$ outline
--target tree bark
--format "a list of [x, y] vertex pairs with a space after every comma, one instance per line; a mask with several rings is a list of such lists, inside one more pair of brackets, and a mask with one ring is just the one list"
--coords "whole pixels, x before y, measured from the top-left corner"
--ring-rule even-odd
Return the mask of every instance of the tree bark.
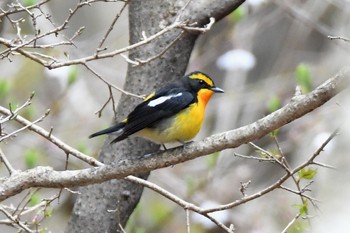
[[[100, 184], [80, 188], [81, 195], [77, 198], [66, 232], [122, 232], [120, 226], [124, 227], [127, 221], [137, 204], [143, 191], [143, 187], [125, 180], [114, 180]], [[129, 5], [129, 24], [130, 44], [136, 43], [143, 37], [142, 32], [144, 31], [146, 35], [151, 35], [159, 31], [161, 25], [170, 25], [181, 14], [180, 20], [187, 20], [191, 23], [196, 22], [201, 26], [209, 22], [209, 17], [220, 19], [238, 7], [245, 0], [202, 0], [190, 1], [189, 5], [182, 11], [182, 7], [188, 1], [166, 0], [130, 0]], [[186, 32], [167, 52], [160, 57], [146, 64], [135, 67], [129, 64], [126, 81], [124, 89], [130, 92], [138, 94], [146, 94], [183, 75], [186, 69], [191, 52], [198, 34]], [[139, 138], [131, 138], [115, 144], [109, 144], [115, 137], [110, 134], [101, 149], [100, 160], [104, 163], [109, 164], [130, 158], [157, 151], [160, 146]], [[159, 53], [179, 35], [181, 29], [175, 29], [149, 44], [131, 51], [128, 56], [132, 59], [146, 59]], [[129, 96], [123, 95], [118, 105], [117, 112], [121, 114], [117, 120], [123, 119], [140, 100]], [[150, 173], [138, 175], [146, 180]]]

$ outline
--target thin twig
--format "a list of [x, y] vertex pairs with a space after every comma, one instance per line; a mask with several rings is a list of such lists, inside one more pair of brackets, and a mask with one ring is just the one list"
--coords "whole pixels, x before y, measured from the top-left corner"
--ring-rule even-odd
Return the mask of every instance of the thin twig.
[[46, 117], [47, 117], [50, 112], [49, 108], [45, 113], [45, 114], [41, 116], [41, 117], [27, 125], [26, 125], [21, 128], [6, 135], [2, 137], [0, 137], [0, 142], [24, 130], [40, 122]]
[[288, 224], [282, 231], [281, 233], [287, 233], [287, 231], [295, 222], [300, 216], [300, 213], [296, 214], [296, 215]]
[[211, 29], [212, 26], [215, 22], [215, 18], [211, 17], [210, 17], [209, 21], [210, 20], [208, 24], [203, 27], [199, 27], [187, 26], [182, 26], [181, 28], [187, 31], [198, 32], [204, 33], [205, 32]]
[[2, 124], [11, 119], [15, 118], [17, 113], [24, 108], [30, 105], [33, 98], [35, 94], [35, 92], [32, 92], [30, 96], [26, 101], [26, 102], [19, 107], [18, 107], [13, 111], [11, 108], [11, 104], [9, 108], [11, 114], [7, 115], [7, 117], [6, 117], [0, 121], [0, 124]]
[[320, 202], [319, 200], [315, 198], [308, 195], [307, 195], [301, 191], [296, 191], [282, 185], [281, 184], [280, 188], [287, 191], [300, 196], [304, 197], [308, 199], [312, 202]]
[[[286, 157], [281, 147], [277, 138], [276, 134], [272, 134], [272, 137], [278, 149], [280, 155], [282, 159], [281, 158], [282, 163], [281, 165], [284, 170], [288, 173], [291, 173], [291, 167], [288, 162]], [[300, 188], [300, 180], [298, 179], [293, 175], [291, 175], [291, 177], [294, 183], [297, 188], [298, 192], [294, 193], [300, 196], [301, 202], [304, 205], [306, 201], [304, 198], [304, 196], [311, 201], [311, 202], [315, 207], [316, 205], [316, 204], [311, 197], [309, 199], [307, 195], [301, 195], [303, 194], [305, 190]]]
[[187, 233], [190, 233], [190, 213], [188, 209], [185, 209], [186, 217], [186, 225]]
[[240, 199], [225, 205], [217, 206], [219, 207], [209, 208], [205, 210], [203, 211], [207, 213], [218, 211], [219, 211], [235, 207], [243, 204], [249, 201], [253, 200], [262, 196], [281, 186], [288, 178], [294, 174], [295, 174], [305, 167], [311, 164], [314, 159], [322, 152], [324, 148], [338, 133], [339, 129], [336, 129], [327, 139], [320, 147], [309, 159], [298, 166], [292, 170], [290, 174], [287, 173], [283, 176], [277, 181], [273, 184], [262, 190], [256, 193], [249, 196], [244, 197]]
[[[269, 158], [278, 164], [285, 169], [286, 169], [285, 166], [281, 160], [272, 154], [268, 151], [262, 148], [251, 142], [248, 143], [254, 147], [254, 148], [258, 150], [262, 153], [264, 154]], [[287, 172], [289, 172], [288, 170]]]
[[114, 114], [114, 118], [117, 119], [117, 112], [115, 100], [113, 96], [112, 87], [113, 86], [108, 86], [108, 87], [110, 98], [112, 102], [112, 109]]
[[[110, 95], [109, 97], [98, 111], [97, 110], [94, 114], [98, 115], [99, 119], [102, 115], [102, 113], [103, 111], [111, 100], [112, 99]], [[110, 87], [109, 85], [108, 87]]]
[[[131, 61], [131, 65], [132, 63], [135, 67], [141, 65], [142, 65], [161, 57], [167, 51], [183, 36], [184, 32], [180, 32], [178, 36], [161, 51], [161, 52], [154, 56], [148, 58], [144, 60], [136, 58], [135, 61]], [[129, 58], [128, 60], [130, 60]]]
[[[209, 23], [203, 27], [197, 27], [189, 26], [183, 22], [176, 22], [166, 27], [157, 33], [144, 39], [139, 42], [125, 47], [120, 49], [117, 49], [111, 52], [102, 53], [96, 54], [82, 58], [66, 61], [60, 61], [48, 62], [34, 55], [29, 52], [24, 50], [23, 47], [33, 42], [34, 39], [24, 42], [19, 45], [15, 45], [9, 40], [4, 39], [0, 37], [0, 44], [4, 45], [10, 49], [10, 51], [16, 51], [26, 57], [50, 69], [53, 69], [65, 66], [68, 66], [77, 64], [86, 65], [86, 63], [90, 61], [95, 60], [113, 57], [117, 55], [122, 54], [131, 50], [147, 44], [172, 30], [178, 28], [187, 31], [193, 31], [202, 33], [210, 30], [215, 21], [215, 19], [211, 17]], [[38, 35], [36, 39], [39, 39], [45, 36], [51, 35], [56, 33], [64, 29], [71, 18], [77, 10], [77, 9], [83, 5], [89, 4], [92, 1], [85, 1], [87, 2], [82, 2], [74, 9], [70, 13], [62, 25], [42, 35]]]
[[132, 93], [130, 92], [128, 92], [114, 85], [105, 79], [100, 75], [93, 69], [91, 67], [86, 64], [84, 64], [84, 68], [85, 67], [97, 77], [102, 81], [109, 86], [110, 86], [124, 94], [129, 96], [133, 96], [134, 97], [143, 99], [143, 97]]
[[121, 229], [122, 233], [126, 233], [126, 232], [121, 224], [120, 223], [118, 224], [120, 231]]
[[331, 169], [336, 169], [336, 167], [329, 165], [314, 161], [313, 160], [312, 164], [318, 166]]
[[119, 12], [117, 13], [112, 22], [110, 26], [107, 31], [103, 37], [100, 41], [96, 51], [96, 55], [100, 50], [101, 52], [101, 48], [103, 44], [112, 30], [113, 30], [114, 26], [124, 10], [128, 4], [128, 1], [126, 1]]
[[8, 16], [12, 14], [21, 13], [19, 12], [27, 11], [33, 9], [37, 9], [39, 8], [46, 3], [50, 1], [51, 0], [44, 0], [36, 4], [26, 7], [24, 8], [26, 9], [21, 8], [17, 8], [11, 11], [12, 10], [6, 11], [2, 10], [1, 9], [2, 13], [0, 13], [0, 18], [5, 17], [3, 16]]
[[[18, 115], [16, 115], [13, 119], [24, 126], [28, 126], [28, 130], [29, 129], [33, 131], [42, 136], [65, 152], [70, 154], [78, 158], [83, 161], [84, 161], [93, 166], [103, 166], [104, 164], [95, 159], [94, 158], [84, 154], [66, 144], [58, 138], [52, 135], [51, 133], [36, 125], [24, 118]], [[11, 111], [1, 106], [0, 107], [0, 113], [9, 116], [11, 115]]]
[[184, 200], [155, 184], [137, 177], [133, 176], [126, 176], [125, 179], [144, 186], [154, 191], [172, 201], [182, 207], [186, 210], [191, 210], [207, 218], [224, 230], [227, 232], [231, 233], [230, 228], [227, 227], [223, 224], [211, 216], [206, 213], [205, 213], [204, 209], [192, 203], [188, 202]]
[[248, 155], [245, 155], [234, 152], [233, 154], [234, 156], [246, 159], [258, 160], [259, 162], [262, 161], [266, 161], [270, 162], [275, 163], [275, 160], [270, 158], [257, 157]]
[[346, 42], [350, 42], [350, 39], [344, 37], [338, 36], [328, 36], [327, 38], [331, 40], [342, 40]]
[[182, 17], [183, 14], [185, 10], [191, 1], [192, 0], [188, 0], [184, 5], [179, 11], [177, 14], [179, 15], [177, 16], [175, 22], [179, 22], [181, 17]]
[[9, 172], [10, 175], [15, 174], [13, 173], [17, 172], [17, 169], [16, 171], [8, 160], [4, 153], [3, 152], [1, 148], [0, 149], [0, 161], [2, 161]]
[[18, 226], [20, 230], [21, 229], [25, 230], [25, 231], [30, 233], [34, 233], [34, 231], [33, 231], [29, 228], [23, 223], [19, 221], [16, 217], [13, 216], [8, 212], [0, 205], [0, 210], [7, 218], [11, 220], [12, 225], [17, 226]]

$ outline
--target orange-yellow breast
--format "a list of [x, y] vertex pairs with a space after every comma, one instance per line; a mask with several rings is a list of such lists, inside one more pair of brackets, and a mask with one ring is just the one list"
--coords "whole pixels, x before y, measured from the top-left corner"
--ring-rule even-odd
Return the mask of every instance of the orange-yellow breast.
[[168, 119], [163, 120], [156, 128], [146, 128], [138, 132], [137, 135], [148, 139], [158, 143], [165, 143], [179, 141], [183, 142], [188, 141], [192, 139], [197, 135], [201, 128], [203, 122], [205, 111], [206, 105], [213, 93], [211, 90], [203, 89], [198, 92], [198, 102], [192, 104], [188, 107], [180, 112], [175, 116]]

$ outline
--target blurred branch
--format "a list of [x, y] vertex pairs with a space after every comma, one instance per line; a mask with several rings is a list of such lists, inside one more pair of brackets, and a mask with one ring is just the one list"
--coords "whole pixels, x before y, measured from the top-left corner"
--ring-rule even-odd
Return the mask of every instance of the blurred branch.
[[3, 152], [1, 148], [0, 149], [0, 162], [3, 162], [5, 166], [9, 172], [10, 176], [11, 175], [16, 172], [16, 171], [10, 163], [7, 158]]
[[350, 39], [344, 37], [338, 36], [329, 36], [327, 37], [331, 40], [342, 40], [346, 42], [350, 42]]
[[233, 153], [234, 156], [246, 159], [249, 159], [261, 161], [269, 161], [267, 162], [275, 163], [275, 160], [270, 158], [258, 157], [249, 155], [245, 155], [234, 152]]
[[25, 222], [19, 221], [18, 217], [14, 216], [6, 210], [0, 205], [0, 212], [2, 212], [10, 221], [11, 219], [11, 225], [12, 225], [18, 228], [20, 232], [22, 229], [26, 232], [33, 233], [35, 232], [33, 231], [29, 228], [28, 227]]
[[310, 158], [292, 170], [291, 169], [291, 173], [288, 172], [283, 176], [276, 182], [268, 187], [256, 193], [249, 196], [246, 196], [240, 199], [228, 204], [204, 210], [205, 213], [209, 213], [213, 212], [227, 209], [235, 207], [260, 197], [272, 191], [277, 188], [281, 187], [282, 184], [294, 174], [298, 172], [302, 169], [311, 164], [314, 159], [322, 152], [325, 147], [338, 133], [338, 129], [331, 134], [328, 138]]
[[0, 142], [6, 139], [7, 138], [11, 137], [11, 136], [16, 134], [36, 124], [40, 122], [46, 117], [49, 115], [50, 111], [50, 109], [49, 109], [43, 114], [45, 115], [43, 115], [36, 120], [32, 122], [31, 123], [26, 125], [21, 128], [6, 135], [2, 137], [0, 137]]
[[281, 185], [280, 188], [287, 191], [291, 193], [293, 193], [302, 197], [304, 197], [310, 201], [312, 203], [316, 202], [317, 200], [318, 202], [320, 201], [312, 197], [305, 194], [303, 193], [306, 191], [311, 191], [307, 189], [303, 189], [296, 191]]
[[115, 107], [115, 103], [113, 95], [111, 86], [108, 86], [109, 94], [109, 96], [107, 100], [97, 112], [96, 110], [95, 114], [99, 115], [97, 116], [100, 117], [102, 116], [103, 109], [104, 110], [110, 101], [112, 101], [112, 105], [114, 114], [114, 118], [116, 118], [117, 113]]
[[[189, 214], [189, 210], [190, 210], [199, 214], [207, 218], [215, 224], [226, 232], [230, 233], [234, 232], [228, 227], [227, 227], [216, 219], [204, 211], [206, 210], [190, 202], [188, 202], [182, 199], [168, 191], [155, 184], [145, 180], [139, 178], [134, 176], [126, 176], [125, 179], [144, 186], [150, 189], [163, 196], [172, 201], [178, 205], [184, 208], [186, 215]], [[187, 230], [189, 227], [189, 221], [187, 218]]]
[[65, 66], [75, 65], [77, 64], [86, 65], [87, 62], [101, 59], [110, 58], [147, 44], [167, 33], [175, 29], [181, 29], [186, 31], [205, 32], [211, 29], [211, 27], [214, 23], [216, 19], [211, 18], [209, 23], [202, 28], [190, 26], [187, 22], [183, 21], [176, 21], [172, 24], [166, 27], [153, 35], [148, 37], [146, 36], [139, 42], [111, 52], [101, 53], [96, 53], [93, 55], [71, 60], [65, 61], [60, 61], [57, 59], [52, 57], [48, 60], [42, 58], [46, 56], [40, 56], [37, 54], [23, 49], [25, 46], [32, 43], [38, 39], [58, 32], [64, 29], [67, 25], [69, 21], [78, 8], [89, 3], [85, 2], [81, 2], [74, 10], [70, 11], [70, 14], [62, 25], [50, 31], [43, 34], [39, 35], [32, 39], [25, 42], [18, 41], [14, 42], [0, 37], [0, 44], [2, 44], [8, 48], [0, 53], [1, 56], [6, 57], [11, 53], [16, 52], [50, 69], [54, 69]]
[[[108, 30], [99, 43], [98, 47], [93, 55], [81, 58], [64, 61], [62, 61], [55, 57], [36, 51], [31, 51], [32, 48], [51, 48], [64, 45], [74, 45], [73, 42], [76, 37], [82, 33], [84, 27], [79, 28], [75, 34], [70, 38], [60, 42], [44, 45], [36, 44], [37, 40], [52, 35], [56, 35], [67, 28], [70, 21], [74, 14], [82, 7], [99, 1], [97, 0], [81, 1], [74, 7], [76, 8], [70, 10], [68, 16], [61, 25], [57, 26], [53, 23], [48, 15], [46, 15], [40, 8], [41, 4], [36, 7], [41, 10], [41, 14], [46, 16], [46, 19], [50, 21], [54, 29], [39, 34], [35, 28], [37, 15], [36, 16], [29, 10], [33, 8], [26, 8], [19, 4], [18, 8], [27, 12], [32, 19], [35, 31], [33, 38], [29, 39], [22, 38], [20, 34], [21, 29], [19, 25], [19, 22], [9, 19], [12, 24], [16, 25], [17, 33], [17, 38], [11, 39], [7, 39], [0, 37], [0, 44], [2, 44], [8, 48], [0, 52], [0, 57], [10, 59], [10, 55], [19, 54], [32, 60], [40, 64], [49, 69], [54, 69], [66, 66], [77, 64], [83, 65], [91, 72], [110, 87], [112, 87], [122, 93], [132, 96], [140, 98], [140, 96], [130, 93], [112, 84], [103, 78], [88, 66], [87, 62], [113, 57], [120, 54], [128, 62], [136, 66], [145, 64], [160, 57], [182, 37], [185, 31], [199, 33], [203, 33], [211, 29], [212, 25], [215, 23], [215, 19], [211, 17], [208, 24], [201, 27], [195, 27], [196, 23], [189, 24], [187, 21], [180, 21], [176, 20], [173, 24], [169, 25], [153, 35], [147, 36], [143, 32], [143, 39], [137, 43], [130, 45], [126, 47], [109, 52], [101, 53], [105, 50], [102, 47], [105, 41], [112, 30], [121, 13], [123, 12], [128, 2], [125, 2], [119, 13], [118, 12]], [[135, 59], [135, 61], [128, 58], [123, 54], [141, 46], [148, 44], [175, 29], [180, 29], [182, 30], [177, 37], [160, 52], [154, 56], [144, 59]]]
[[[123, 89], [116, 86], [105, 79], [93, 69], [89, 66], [86, 64], [84, 64], [84, 67], [88, 70], [103, 82], [109, 87], [107, 88], [111, 88], [111, 87], [126, 95], [131, 96], [138, 98], [143, 98], [143, 96], [140, 96], [124, 90]], [[111, 95], [110, 97], [113, 99], [113, 98]]]
[[0, 113], [8, 117], [11, 116], [11, 118], [25, 127], [33, 131], [42, 136], [58, 147], [65, 152], [74, 156], [83, 161], [84, 161], [93, 166], [102, 165], [102, 163], [91, 157], [86, 155], [71, 147], [66, 144], [58, 138], [52, 135], [52, 132], [47, 131], [39, 126], [38, 126], [32, 122], [18, 115], [14, 115], [13, 112], [8, 109], [1, 106], [0, 107]]
[[[1, 57], [8, 57], [11, 53], [17, 52], [22, 55], [26, 57], [43, 65], [49, 62], [42, 59], [43, 56], [34, 55], [32, 52], [24, 50], [25, 47], [33, 43], [36, 45], [36, 40], [46, 37], [50, 35], [56, 35], [67, 28], [69, 23], [72, 18], [80, 8], [87, 5], [91, 5], [93, 2], [97, 2], [99, 0], [90, 0], [86, 1], [82, 1], [78, 3], [74, 9], [70, 9], [67, 17], [62, 24], [58, 26], [54, 25], [54, 29], [38, 35], [36, 31], [35, 34], [32, 38], [25, 41], [17, 34], [17, 39], [8, 40], [0, 37], [0, 44], [4, 45], [8, 48], [0, 53]], [[16, 25], [18, 29], [18, 22], [12, 20], [8, 18], [11, 23]], [[29, 12], [29, 16], [32, 16], [30, 11], [26, 8], [20, 7], [24, 11]], [[63, 44], [67, 44], [66, 41], [58, 44], [60, 45]], [[49, 16], [45, 17], [52, 23]], [[68, 44], [72, 44], [71, 40]], [[34, 21], [33, 24], [37, 24]], [[82, 30], [78, 29], [78, 32]], [[77, 36], [74, 34], [74, 38]], [[33, 48], [37, 48], [35, 45]], [[37, 8], [40, 9], [42, 8]]]
[[3, 13], [0, 13], [0, 19], [4, 17], [6, 17], [12, 14], [14, 14], [26, 11], [27, 13], [30, 10], [34, 9], [39, 8], [46, 3], [50, 1], [51, 0], [44, 0], [36, 4], [26, 7], [24, 7], [18, 3], [18, 4], [13, 3], [9, 5], [10, 10], [5, 10], [0, 8], [0, 11]]
[[190, 214], [188, 209], [185, 210], [186, 216], [186, 225], [187, 233], [190, 233]]
[[[302, 205], [305, 205], [305, 202], [306, 204], [308, 199], [314, 206], [316, 206], [315, 199], [305, 194], [306, 191], [308, 191], [308, 189], [300, 187], [300, 179], [294, 175], [292, 173], [291, 167], [288, 162], [280, 145], [276, 135], [274, 132], [272, 135], [272, 137], [278, 149], [280, 159], [282, 163], [280, 163], [281, 167], [289, 174], [292, 174], [291, 177], [296, 187], [297, 187], [297, 191], [292, 190], [286, 187], [284, 187], [285, 190], [290, 191], [290, 192], [300, 196], [301, 201]], [[296, 95], [301, 95], [301, 92], [297, 91], [296, 90]]]
[[128, 3], [128, 1], [125, 1], [125, 2], [123, 6], [119, 12], [118, 12], [114, 18], [114, 19], [111, 24], [107, 31], [103, 37], [100, 41], [98, 46], [96, 50], [96, 54], [101, 51], [104, 50], [102, 47], [105, 41], [109, 35], [112, 30], [113, 30], [114, 26], [121, 15], [122, 13], [125, 9]]
[[297, 20], [298, 20], [303, 24], [315, 29], [321, 34], [325, 36], [329, 35], [332, 31], [331, 28], [330, 28], [323, 24], [309, 17], [309, 12], [304, 12], [303, 10], [299, 9], [288, 1], [280, 1], [274, 0], [274, 2], [278, 5], [289, 15]]
[[16, 117], [18, 112], [22, 109], [30, 105], [35, 93], [33, 91], [30, 96], [25, 103], [18, 107], [14, 110], [12, 110], [12, 106], [13, 105], [9, 104], [9, 109], [8, 109], [10, 113], [11, 114], [4, 114], [7, 115], [5, 118], [0, 118], [1, 120], [0, 119], [0, 124], [2, 124]]
[[[30, 104], [33, 97], [35, 93], [32, 93], [31, 97], [21, 106], [14, 111], [9, 110], [4, 108], [0, 106], [0, 113], [8, 115], [5, 119], [9, 120], [13, 119], [25, 126], [15, 132], [18, 132], [28, 128], [32, 130], [47, 139], [68, 154], [71, 154], [79, 159], [88, 163], [93, 166], [105, 166], [104, 164], [80, 152], [59, 140], [59, 139], [52, 135], [52, 128], [49, 132], [34, 124], [38, 122], [31, 122], [23, 118], [17, 114], [18, 111]], [[151, 189], [174, 201], [176, 203], [177, 203], [185, 209], [192, 204], [181, 199], [167, 191], [152, 183], [134, 176], [127, 176], [125, 179], [138, 184], [142, 185]], [[0, 149], [0, 160], [2, 160], [9, 171], [10, 175], [12, 175], [16, 172], [21, 172], [14, 169]], [[225, 225], [214, 218], [206, 214], [201, 214], [211, 220], [215, 224], [216, 224], [220, 227], [227, 232], [232, 232]], [[19, 216], [27, 213], [27, 211], [23, 212], [23, 213], [13, 216], [6, 221], [0, 221], [0, 224], [9, 224], [14, 225], [12, 219], [16, 219], [20, 217]], [[195, 211], [199, 209], [199, 207], [192, 209]], [[43, 120], [41, 116], [40, 120]]]
[[282, 231], [281, 233], [287, 233], [289, 228], [291, 227], [300, 216], [300, 213], [296, 214], [295, 216], [288, 224]]
[[[79, 170], [55, 171], [49, 167], [38, 167], [25, 171], [16, 173], [7, 178], [0, 178], [0, 201], [5, 199], [31, 187], [45, 187], [56, 188], [81, 186], [101, 182], [112, 179], [120, 179], [133, 174], [137, 174], [169, 166], [189, 160], [225, 149], [238, 147], [243, 144], [260, 138], [274, 130], [310, 112], [328, 101], [346, 87], [349, 83], [344, 81], [349, 79], [350, 72], [350, 68], [346, 67], [333, 77], [328, 80], [313, 91], [307, 94], [294, 97], [286, 106], [251, 124], [234, 130], [214, 135], [198, 142], [194, 142], [181, 147], [175, 148], [149, 155], [145, 155], [137, 158], [120, 160], [116, 163], [99, 167]], [[278, 187], [293, 174], [304, 167], [312, 163], [314, 159], [322, 150], [327, 143], [337, 134], [335, 132], [327, 141], [310, 159], [282, 177], [275, 185]], [[208, 213], [213, 211], [217, 211], [223, 208], [233, 207], [256, 198], [273, 190], [276, 187], [270, 187], [258, 193], [244, 198], [229, 205], [207, 210], [203, 213]], [[51, 136], [49, 140], [70, 153], [82, 153], [64, 147]], [[38, 129], [36, 125], [32, 125], [29, 129], [35, 128], [35, 131], [42, 135], [47, 137], [48, 132], [42, 132], [42, 129]], [[31, 123], [17, 115], [16, 119], [23, 123], [29, 124]], [[100, 163], [91, 158], [91, 164], [100, 165]], [[0, 112], [11, 113], [1, 107]], [[83, 154], [82, 158], [87, 159], [87, 156]]]
[[[42, 232], [38, 228], [43, 220], [49, 216], [45, 212], [53, 201], [58, 199], [60, 195], [55, 195], [52, 197], [46, 199], [42, 199], [39, 203], [33, 206], [27, 206], [30, 205], [30, 201], [33, 197], [36, 192], [28, 192], [28, 193], [16, 208], [12, 204], [11, 206], [1, 205], [0, 206], [1, 211], [6, 211], [11, 216], [7, 215], [6, 216], [7, 219], [0, 220], [0, 224], [11, 226], [18, 228], [19, 225], [23, 229], [29, 229], [34, 226], [35, 230], [25, 231], [28, 232]], [[27, 199], [22, 208], [20, 208], [21, 203]], [[25, 217], [32, 219], [29, 221], [24, 220]], [[34, 218], [33, 216], [34, 213]]]
[[174, 45], [182, 36], [184, 32], [183, 30], [182, 32], [180, 32], [178, 36], [170, 43], [159, 53], [153, 56], [143, 60], [141, 59], [136, 58], [135, 61], [131, 60], [122, 54], [121, 54], [127, 61], [128, 62], [135, 66], [139, 66], [140, 65], [145, 64], [156, 59], [160, 57]]

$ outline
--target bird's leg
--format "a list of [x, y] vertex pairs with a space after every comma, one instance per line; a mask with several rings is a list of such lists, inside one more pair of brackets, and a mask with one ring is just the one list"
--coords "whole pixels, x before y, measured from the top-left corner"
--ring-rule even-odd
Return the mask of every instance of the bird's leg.
[[193, 140], [189, 141], [185, 141], [177, 139], [177, 141], [183, 145], [184, 146], [193, 142]]

